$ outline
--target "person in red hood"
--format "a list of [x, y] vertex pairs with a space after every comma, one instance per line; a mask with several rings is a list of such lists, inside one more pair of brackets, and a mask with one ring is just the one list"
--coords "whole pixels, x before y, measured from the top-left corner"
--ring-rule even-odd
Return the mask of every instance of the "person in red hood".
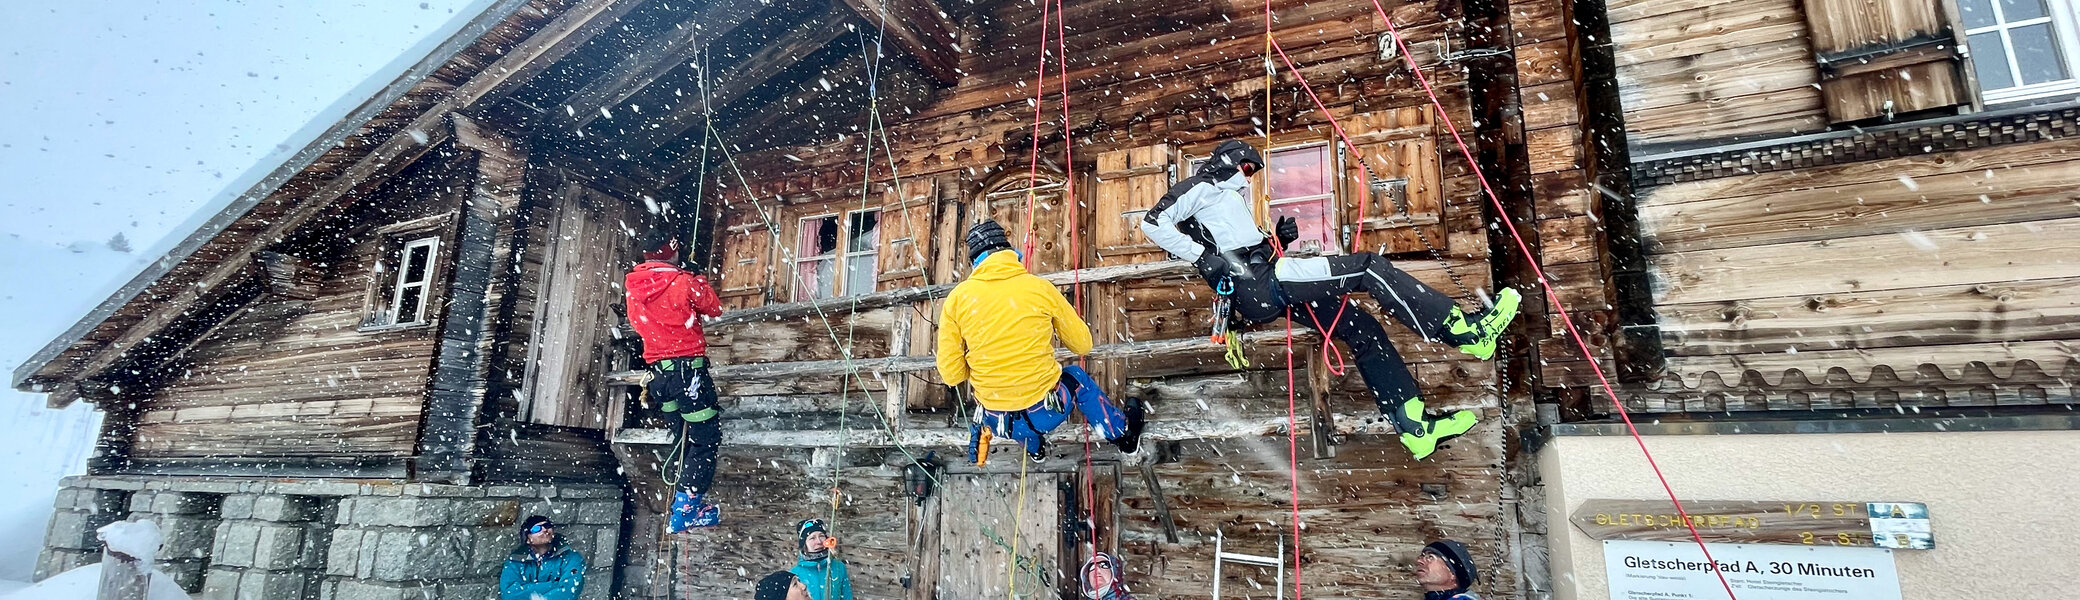
[[682, 462], [668, 526], [669, 534], [697, 527], [712, 527], [720, 524], [720, 507], [708, 503], [704, 495], [711, 489], [720, 442], [718, 394], [709, 372], [701, 318], [721, 316], [721, 302], [705, 277], [674, 264], [682, 252], [676, 238], [668, 230], [656, 230], [645, 236], [642, 248], [645, 261], [635, 266], [625, 277], [626, 303], [629, 322], [644, 344], [643, 358], [651, 373], [645, 389], [667, 415], [676, 415], [680, 422]]

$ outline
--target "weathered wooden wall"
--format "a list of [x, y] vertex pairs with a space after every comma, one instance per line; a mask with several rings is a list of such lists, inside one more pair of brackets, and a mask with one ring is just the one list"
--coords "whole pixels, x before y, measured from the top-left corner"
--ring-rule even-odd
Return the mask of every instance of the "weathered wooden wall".
[[2074, 256], [2080, 227], [2070, 182], [2080, 175], [2079, 141], [2062, 139], [1685, 182], [1649, 188], [1639, 198], [1657, 285], [1654, 295], [1668, 358], [1668, 379], [1641, 404], [1652, 411], [1793, 410], [1863, 407], [2024, 405], [2075, 401], [2071, 377], [2079, 368], [2068, 342], [2080, 334], [2080, 303], [2069, 293], [2080, 280], [2080, 264], [2062, 257]]
[[[167, 379], [142, 403], [131, 456], [142, 465], [157, 464], [176, 470], [208, 466], [193, 459], [289, 465], [301, 462], [347, 468], [357, 459], [397, 459], [413, 454], [435, 353], [437, 328], [432, 325], [361, 331], [374, 265], [382, 256], [386, 236], [374, 231], [385, 225], [455, 212], [469, 181], [451, 160], [428, 159], [375, 190], [350, 213], [334, 220], [343, 231], [329, 242], [343, 246], [314, 246], [296, 259], [312, 271], [291, 290], [269, 289], [163, 369]], [[453, 221], [439, 229], [442, 263], [452, 260]], [[437, 324], [442, 311], [436, 303], [428, 308], [429, 321]], [[438, 286], [431, 297], [443, 298]]]

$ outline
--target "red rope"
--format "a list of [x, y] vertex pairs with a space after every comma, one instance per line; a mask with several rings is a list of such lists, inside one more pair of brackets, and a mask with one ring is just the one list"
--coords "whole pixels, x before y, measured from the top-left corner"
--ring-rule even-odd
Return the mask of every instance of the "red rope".
[[[1548, 300], [1552, 303], [1571, 339], [1582, 352], [1606, 394], [1618, 410], [1630, 433], [1715, 574], [1730, 598], [1737, 598], [1669, 482], [1648, 449], [1623, 404], [1617, 397], [1606, 376], [1557, 293], [1552, 287], [1539, 262], [1511, 220], [1507, 218], [1507, 212], [1466, 142], [1398, 32], [1391, 18], [1377, 0], [1371, 0], [1405, 61], [1437, 111], [1439, 118], [1467, 160], [1484, 194], [1495, 209], [1515, 246], [1531, 266]], [[1356, 149], [1335, 119], [1301, 77], [1302, 86], [1336, 132], [1356, 155]], [[1293, 69], [1291, 60], [1274, 39], [1273, 45], [1289, 68]]]

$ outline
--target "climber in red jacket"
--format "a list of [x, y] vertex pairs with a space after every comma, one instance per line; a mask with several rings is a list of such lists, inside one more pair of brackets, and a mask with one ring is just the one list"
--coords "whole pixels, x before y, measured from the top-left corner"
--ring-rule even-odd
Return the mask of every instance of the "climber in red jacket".
[[722, 315], [720, 300], [704, 276], [675, 264], [681, 255], [680, 245], [669, 230], [653, 230], [642, 242], [644, 262], [635, 266], [625, 277], [626, 303], [630, 325], [643, 341], [643, 358], [651, 372], [646, 385], [648, 395], [660, 402], [663, 412], [680, 417], [682, 460], [667, 532], [675, 533], [696, 527], [713, 527], [720, 523], [720, 509], [706, 501], [714, 476], [720, 440], [718, 393], [709, 373], [705, 339], [700, 319]]

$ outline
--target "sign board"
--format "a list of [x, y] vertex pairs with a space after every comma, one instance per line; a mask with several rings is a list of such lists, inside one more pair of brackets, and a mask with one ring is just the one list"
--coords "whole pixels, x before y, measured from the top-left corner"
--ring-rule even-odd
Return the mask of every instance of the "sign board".
[[[1706, 544], [1713, 559], [1738, 599], [1801, 600], [1898, 600], [1902, 597], [1891, 549], [1819, 546], [1805, 547], [1753, 544]], [[1603, 543], [1610, 600], [1711, 600], [1728, 598], [1728, 593], [1695, 542], [1607, 540]]]
[[[1758, 501], [1690, 501], [1683, 504], [1698, 535], [1707, 543], [1778, 544], [1813, 546], [1874, 547], [1902, 549], [1932, 549], [1934, 544], [1927, 507], [1921, 503], [1880, 502]], [[1667, 500], [1624, 500], [1592, 499], [1586, 501], [1569, 516], [1576, 529], [1597, 540], [1694, 541], [1681, 516]]]

